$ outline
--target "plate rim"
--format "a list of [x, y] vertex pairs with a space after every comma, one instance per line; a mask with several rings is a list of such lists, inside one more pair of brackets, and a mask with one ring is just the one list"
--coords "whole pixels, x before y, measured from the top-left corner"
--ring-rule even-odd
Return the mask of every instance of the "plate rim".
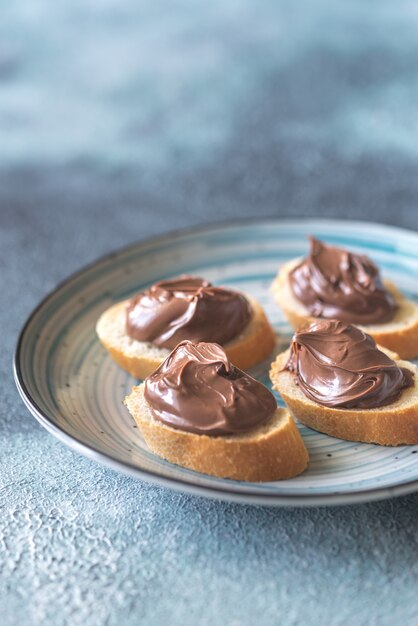
[[325, 225], [341, 228], [345, 225], [353, 227], [370, 228], [383, 232], [412, 237], [418, 242], [418, 232], [411, 229], [368, 221], [331, 218], [282, 218], [275, 216], [268, 216], [261, 218], [251, 217], [242, 219], [218, 221], [211, 223], [199, 224], [138, 240], [130, 244], [114, 249], [107, 253], [84, 265], [61, 281], [41, 299], [28, 315], [19, 333], [13, 357], [13, 373], [16, 386], [26, 408], [47, 431], [72, 450], [101, 465], [152, 484], [169, 488], [175, 491], [205, 497], [244, 504], [296, 507], [309, 506], [331, 506], [375, 501], [391, 497], [406, 495], [418, 491], [418, 478], [388, 487], [379, 487], [363, 490], [355, 490], [348, 493], [304, 494], [269, 495], [252, 492], [243, 493], [233, 489], [233, 481], [228, 487], [227, 480], [225, 488], [199, 485], [177, 478], [173, 478], [148, 470], [141, 469], [128, 462], [122, 462], [107, 454], [98, 450], [66, 432], [52, 421], [48, 414], [41, 409], [31, 394], [25, 382], [21, 367], [21, 353], [25, 338], [33, 319], [42, 308], [64, 288], [74, 280], [98, 266], [139, 247], [155, 245], [186, 236], [220, 230], [230, 227], [276, 222], [291, 227], [301, 225], [301, 219], [304, 219], [304, 225]]

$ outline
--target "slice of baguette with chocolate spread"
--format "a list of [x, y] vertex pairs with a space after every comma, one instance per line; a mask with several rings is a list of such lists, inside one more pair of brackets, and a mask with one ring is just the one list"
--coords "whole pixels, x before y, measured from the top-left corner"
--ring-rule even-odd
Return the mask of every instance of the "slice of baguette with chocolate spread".
[[[142, 342], [131, 338], [126, 332], [126, 311], [129, 301], [125, 300], [110, 307], [99, 318], [96, 328], [97, 334], [101, 342], [118, 365], [128, 372], [136, 379], [143, 379], [154, 371], [170, 353], [169, 349], [157, 347], [149, 342]], [[241, 369], [247, 369], [267, 358], [274, 348], [276, 339], [274, 331], [270, 324], [262, 307], [254, 298], [246, 295], [252, 309], [252, 318], [241, 334], [223, 346], [230, 360]]]
[[[393, 297], [398, 307], [394, 318], [389, 322], [382, 324], [363, 325], [356, 324], [375, 339], [377, 343], [399, 354], [401, 358], [410, 359], [418, 357], [418, 304], [404, 297], [390, 280], [384, 280], [384, 286]], [[302, 262], [302, 257], [291, 261], [282, 266], [271, 288], [276, 301], [295, 330], [306, 326], [317, 319], [311, 315], [306, 307], [294, 295], [290, 286], [289, 273]]]
[[144, 396], [144, 384], [134, 387], [132, 393], [125, 398], [125, 403], [139, 428], [149, 449], [157, 455], [171, 462], [202, 473], [241, 481], [262, 482], [286, 479], [296, 476], [306, 469], [308, 462], [308, 454], [298, 429], [289, 411], [278, 407], [273, 416], [267, 423], [242, 434], [211, 436], [184, 431], [168, 426], [155, 418]]
[[[372, 443], [389, 446], [418, 444], [418, 382], [417, 367], [411, 362], [400, 360], [396, 362], [398, 366], [410, 370], [413, 376], [414, 385], [403, 390], [399, 398], [390, 404], [376, 408], [362, 409], [331, 408], [323, 406], [307, 397], [295, 381], [295, 374], [286, 369], [290, 354], [290, 349], [278, 355], [273, 363], [270, 372], [270, 376], [274, 389], [279, 392], [285, 403], [292, 413], [300, 422], [313, 429], [337, 438], [354, 441]], [[395, 355], [382, 350], [393, 359]]]

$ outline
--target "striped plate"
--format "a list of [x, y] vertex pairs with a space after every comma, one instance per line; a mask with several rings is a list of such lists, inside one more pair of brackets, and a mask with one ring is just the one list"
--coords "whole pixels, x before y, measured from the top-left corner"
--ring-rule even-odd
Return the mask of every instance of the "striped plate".
[[[263, 304], [282, 342], [290, 339], [290, 329], [271, 297], [269, 287], [279, 265], [307, 251], [307, 234], [312, 234], [331, 243], [369, 254], [410, 298], [418, 298], [418, 234], [380, 225], [337, 221], [286, 221], [270, 220], [215, 226], [186, 231], [137, 244], [101, 259], [64, 282], [37, 307], [22, 330], [15, 354], [15, 380], [25, 404], [42, 425], [70, 447], [96, 461], [139, 478], [197, 494], [242, 502], [272, 505], [335, 504], [369, 500], [408, 493], [418, 489], [418, 447], [389, 448], [343, 441], [300, 427], [310, 454], [309, 470], [292, 480], [264, 484], [246, 483], [206, 476], [163, 461], [148, 450], [122, 402], [135, 381], [113, 363], [95, 336], [95, 323], [100, 313], [114, 302], [126, 298], [154, 281], [183, 273], [200, 274], [215, 282], [235, 287], [251, 294]], [[251, 372], [268, 385], [268, 362]]]

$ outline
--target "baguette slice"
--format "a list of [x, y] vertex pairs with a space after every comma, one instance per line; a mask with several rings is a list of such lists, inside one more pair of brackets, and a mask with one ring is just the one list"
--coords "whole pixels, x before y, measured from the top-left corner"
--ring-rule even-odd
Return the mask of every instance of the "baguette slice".
[[139, 427], [146, 443], [153, 453], [171, 462], [202, 473], [237, 480], [257, 482], [274, 481], [293, 477], [304, 471], [308, 463], [308, 454], [298, 429], [289, 411], [279, 408], [269, 422], [249, 432], [237, 435], [217, 436], [200, 435], [173, 428], [164, 424], [155, 418], [144, 396], [144, 384], [134, 387], [132, 393], [125, 398], [125, 404]]
[[300, 422], [313, 429], [338, 438], [353, 441], [373, 443], [389, 446], [408, 444], [418, 444], [418, 379], [416, 366], [408, 361], [397, 360], [399, 366], [409, 369], [414, 374], [414, 386], [403, 390], [399, 399], [388, 405], [381, 407], [369, 409], [350, 409], [325, 407], [308, 398], [295, 382], [295, 374], [283, 369], [289, 360], [290, 349], [278, 355], [272, 366], [270, 376], [274, 389], [278, 391], [292, 413]]
[[[375, 339], [378, 344], [396, 352], [404, 359], [411, 359], [418, 356], [418, 305], [414, 302], [405, 298], [391, 281], [385, 280], [384, 284], [387, 290], [391, 293], [399, 307], [394, 319], [388, 323], [363, 326], [356, 325]], [[272, 291], [277, 303], [281, 308], [294, 329], [302, 328], [315, 320], [304, 305], [296, 298], [291, 289], [289, 279], [289, 273], [303, 260], [299, 258], [289, 262], [282, 267], [272, 285]]]
[[[143, 379], [155, 371], [172, 350], [164, 348], [159, 348], [148, 342], [140, 342], [128, 336], [125, 331], [127, 299], [110, 307], [100, 317], [96, 327], [96, 331], [101, 342], [119, 366], [130, 373], [134, 378]], [[253, 315], [248, 325], [240, 335], [223, 346], [228, 358], [239, 368], [245, 370], [265, 359], [272, 351], [275, 345], [275, 334], [260, 304], [255, 300], [247, 295], [253, 311]]]

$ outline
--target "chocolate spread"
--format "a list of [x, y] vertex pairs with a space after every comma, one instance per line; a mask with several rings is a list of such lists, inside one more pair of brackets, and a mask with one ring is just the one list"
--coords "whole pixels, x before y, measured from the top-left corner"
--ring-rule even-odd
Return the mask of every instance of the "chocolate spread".
[[130, 302], [127, 308], [126, 327], [127, 334], [134, 339], [144, 342], [151, 342], [158, 347], [172, 349], [183, 340], [200, 341], [213, 341], [223, 345], [239, 335], [250, 321], [252, 313], [248, 300], [241, 294], [235, 291], [215, 286], [200, 277], [182, 276], [173, 280], [161, 281], [135, 296]]
[[413, 376], [409, 370], [400, 367], [384, 353], [377, 348], [373, 338], [359, 329], [336, 320], [322, 320], [312, 324], [309, 328], [295, 333], [291, 347], [291, 354], [285, 369], [295, 373], [297, 383], [307, 397], [326, 407], [358, 408], [367, 409], [390, 404], [398, 399], [403, 389], [414, 385]]
[[314, 317], [335, 318], [351, 323], [360, 324], [379, 324], [391, 321], [396, 313], [397, 306], [391, 294], [384, 288], [378, 268], [367, 256], [355, 254], [339, 248], [326, 245], [320, 241], [310, 237], [311, 246], [309, 256], [289, 273], [290, 286], [297, 299], [302, 302]]
[[243, 433], [267, 422], [273, 415], [277, 407], [275, 398], [267, 388], [256, 380], [231, 364], [223, 349], [218, 344], [201, 342], [195, 344], [185, 340], [177, 346], [156, 371], [145, 380], [145, 398], [150, 406], [155, 417], [167, 425], [181, 430], [199, 434], [212, 435], [222, 435]]

